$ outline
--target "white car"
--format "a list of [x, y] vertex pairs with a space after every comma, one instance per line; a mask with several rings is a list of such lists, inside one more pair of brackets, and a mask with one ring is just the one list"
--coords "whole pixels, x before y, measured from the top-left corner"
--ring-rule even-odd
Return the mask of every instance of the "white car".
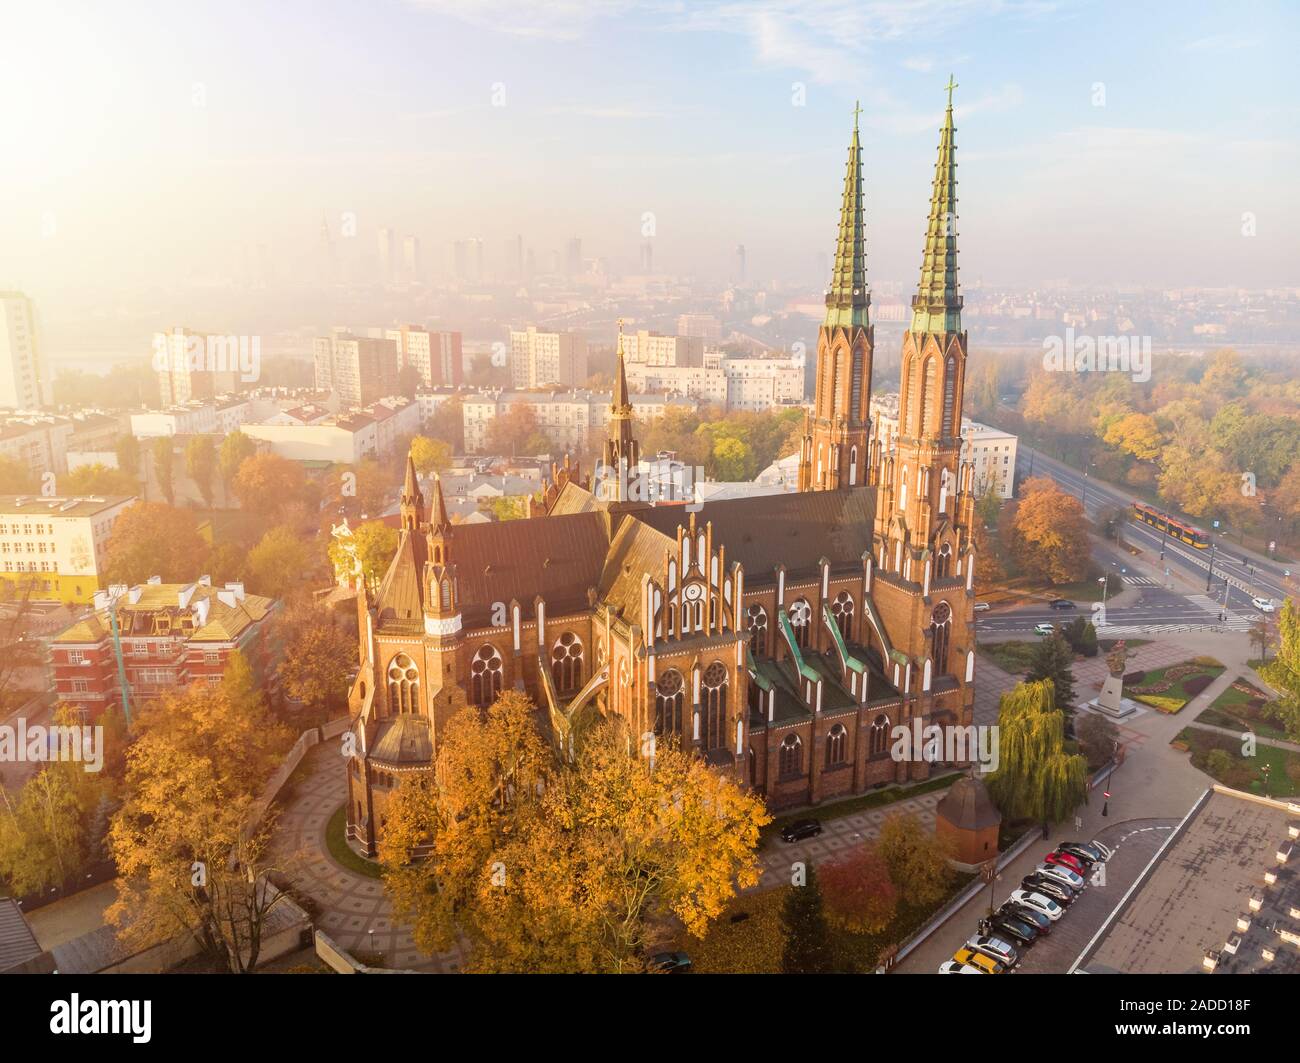
[[1253, 597], [1252, 602], [1253, 606], [1258, 610], [1265, 613], [1271, 613], [1275, 612], [1275, 607], [1272, 599], [1261, 597]]
[[938, 973], [943, 974], [983, 974], [984, 972], [973, 966], [967, 964], [959, 963], [954, 960], [948, 960], [939, 966]]
[[1034, 868], [1036, 873], [1064, 884], [1077, 892], [1084, 889], [1086, 882], [1084, 878], [1070, 869], [1057, 864], [1043, 863]]
[[988, 611], [990, 608], [990, 603], [986, 602], [976, 602], [973, 606], [973, 611], [977, 612], [984, 611]]
[[966, 947], [985, 953], [1008, 967], [1014, 966], [1019, 960], [1020, 954], [1016, 946], [1005, 940], [994, 936], [976, 934], [971, 936], [966, 943]]
[[1051, 899], [1039, 893], [1024, 889], [1020, 889], [1012, 892], [1009, 898], [1010, 903], [1022, 905], [1049, 918], [1053, 922], [1059, 920], [1064, 911], [1060, 905]]

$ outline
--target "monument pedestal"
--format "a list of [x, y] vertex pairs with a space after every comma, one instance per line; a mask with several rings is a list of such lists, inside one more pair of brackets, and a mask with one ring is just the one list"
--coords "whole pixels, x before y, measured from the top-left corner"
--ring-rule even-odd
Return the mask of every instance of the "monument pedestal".
[[1108, 676], [1099, 695], [1087, 703], [1087, 706], [1116, 719], [1124, 718], [1134, 714], [1138, 707], [1130, 700], [1122, 696], [1123, 677]]

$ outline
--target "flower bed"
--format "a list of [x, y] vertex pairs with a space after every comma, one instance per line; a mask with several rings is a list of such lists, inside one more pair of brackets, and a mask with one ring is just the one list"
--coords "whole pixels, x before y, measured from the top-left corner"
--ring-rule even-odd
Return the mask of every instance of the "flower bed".
[[1243, 678], [1239, 677], [1230, 686], [1219, 694], [1210, 705], [1198, 715], [1197, 721], [1209, 725], [1244, 731], [1250, 731], [1265, 737], [1286, 739], [1285, 730], [1270, 717], [1267, 708], [1270, 699], [1267, 694]]
[[1125, 694], [1140, 702], [1165, 713], [1177, 713], [1193, 698], [1204, 691], [1224, 671], [1224, 666], [1214, 658], [1198, 657], [1191, 660], [1144, 672], [1129, 673], [1125, 677]]

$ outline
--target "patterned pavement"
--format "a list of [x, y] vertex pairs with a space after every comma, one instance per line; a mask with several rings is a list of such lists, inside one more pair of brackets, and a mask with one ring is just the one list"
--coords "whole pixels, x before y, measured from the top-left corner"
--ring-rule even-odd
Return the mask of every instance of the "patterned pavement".
[[297, 888], [316, 902], [320, 909], [314, 924], [349, 952], [382, 954], [384, 967], [443, 973], [457, 972], [463, 962], [459, 950], [428, 957], [417, 949], [409, 931], [393, 923], [391, 905], [385, 896], [381, 880], [364, 876], [341, 866], [329, 855], [324, 834], [329, 819], [346, 800], [346, 783], [337, 747], [331, 742], [311, 748], [303, 762], [304, 770], [297, 780], [293, 794], [282, 811], [273, 842], [273, 851], [288, 859], [288, 873]]
[[[905, 813], [914, 814], [927, 831], [933, 832], [935, 827], [935, 807], [947, 791], [943, 790], [924, 794], [885, 806], [831, 819], [823, 819], [823, 833], [815, 838], [793, 843], [786, 843], [777, 838], [768, 841], [759, 852], [759, 861], [762, 871], [759, 883], [748, 892], [767, 890], [791, 883], [792, 864], [812, 862], [816, 866], [834, 862], [854, 848], [879, 837], [880, 827], [889, 816]], [[810, 809], [807, 815], [818, 818], [816, 809]]]

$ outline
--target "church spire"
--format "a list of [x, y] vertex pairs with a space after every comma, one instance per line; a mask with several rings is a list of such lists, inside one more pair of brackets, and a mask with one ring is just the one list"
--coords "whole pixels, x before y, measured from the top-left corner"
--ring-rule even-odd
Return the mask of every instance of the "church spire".
[[957, 86], [951, 76], [947, 85], [948, 101], [944, 123], [941, 129], [920, 282], [913, 300], [912, 333], [961, 332], [960, 312], [963, 301], [958, 293], [956, 227], [957, 214], [956, 171], [952, 93]]
[[858, 128], [858, 116], [862, 109], [855, 104], [854, 127], [849, 149], [833, 273], [825, 298], [827, 308], [824, 323], [827, 327], [867, 327], [869, 297], [866, 279], [865, 222], [861, 150]]
[[608, 501], [627, 502], [629, 478], [635, 476], [639, 460], [639, 446], [634, 435], [634, 416], [627, 385], [623, 344], [623, 320], [619, 319], [618, 326], [619, 330], [615, 372], [616, 376], [610, 411], [610, 419], [602, 459], [603, 468], [597, 476], [601, 496]]
[[432, 506], [429, 523], [431, 531], [436, 535], [443, 535], [450, 530], [450, 521], [448, 517], [439, 475], [435, 474], [434, 479], [434, 489]]
[[412, 454], [408, 452], [404, 485], [400, 499], [401, 528], [412, 532], [418, 528], [423, 515], [424, 501], [419, 486]]

